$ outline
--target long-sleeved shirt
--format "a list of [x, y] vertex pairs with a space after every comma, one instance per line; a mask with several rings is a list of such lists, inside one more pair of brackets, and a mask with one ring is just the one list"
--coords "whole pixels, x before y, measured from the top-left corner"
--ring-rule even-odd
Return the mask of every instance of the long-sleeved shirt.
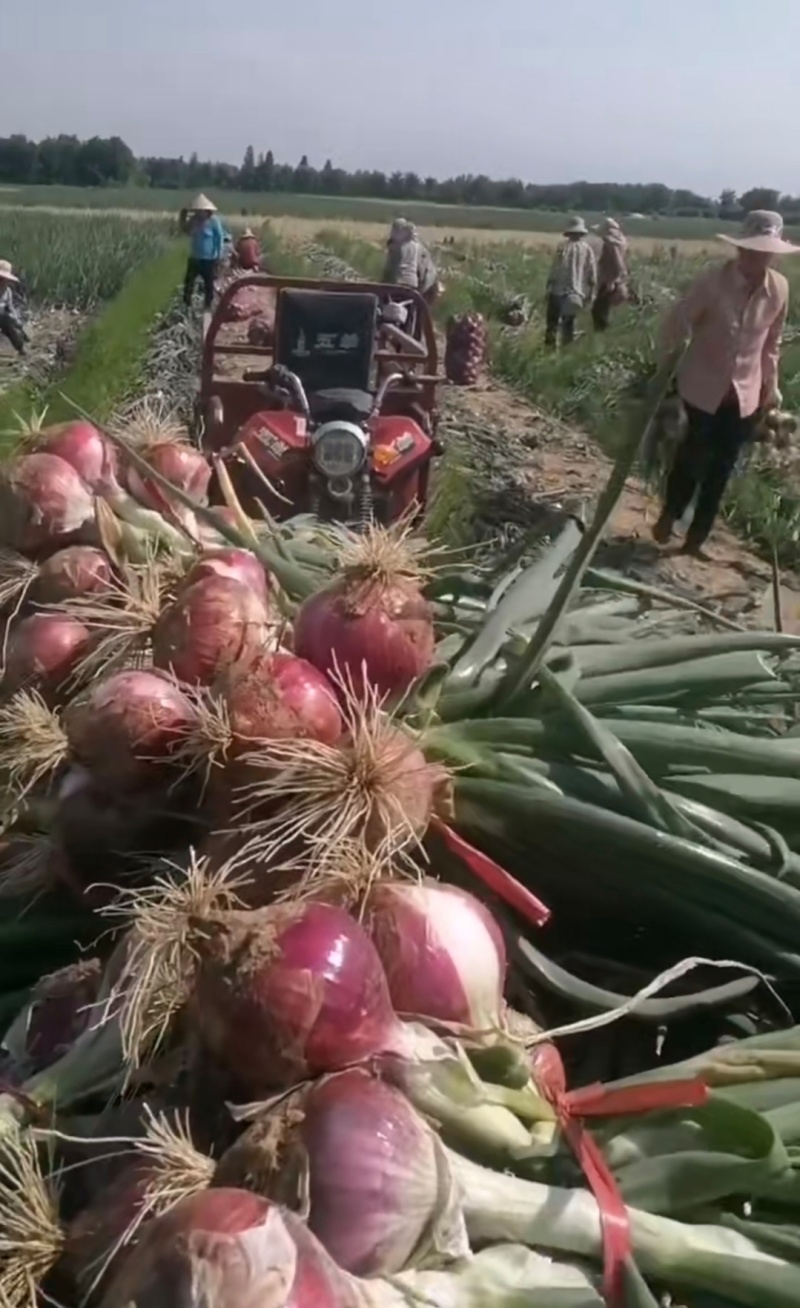
[[568, 239], [557, 250], [552, 263], [547, 283], [548, 294], [568, 299], [573, 303], [582, 306], [594, 298], [597, 286], [597, 261], [593, 250], [587, 239], [572, 240]]
[[412, 238], [403, 242], [391, 242], [388, 247], [383, 276], [383, 282], [412, 288], [424, 294], [431, 290], [438, 278], [438, 273], [433, 259], [424, 243], [417, 238]]
[[689, 337], [689, 346], [678, 371], [678, 392], [687, 403], [707, 413], [715, 413], [727, 397], [735, 393], [742, 417], [751, 416], [761, 405], [777, 398], [781, 338], [788, 308], [789, 286], [784, 275], [769, 267], [762, 283], [755, 286], [744, 277], [735, 259], [704, 272], [667, 314], [661, 329], [659, 345], [662, 358], [666, 358]]
[[624, 238], [616, 238], [604, 237], [598, 261], [598, 283], [600, 288], [610, 288], [626, 280], [627, 274], [626, 254], [627, 244]]
[[191, 256], [197, 260], [208, 261], [215, 261], [221, 259], [225, 234], [221, 223], [216, 215], [212, 214], [210, 218], [201, 223], [194, 224], [190, 231], [190, 244]]
[[19, 322], [20, 316], [18, 303], [12, 284], [6, 284], [0, 291], [0, 316], [13, 319]]

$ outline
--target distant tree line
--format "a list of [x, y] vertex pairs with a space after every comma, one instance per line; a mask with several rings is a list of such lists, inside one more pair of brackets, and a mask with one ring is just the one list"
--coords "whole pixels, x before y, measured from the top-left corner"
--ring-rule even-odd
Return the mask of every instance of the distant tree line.
[[578, 183], [541, 185], [516, 179], [495, 180], [483, 175], [463, 175], [442, 180], [410, 172], [348, 171], [327, 160], [322, 168], [313, 167], [305, 154], [297, 165], [276, 162], [272, 150], [257, 154], [249, 145], [240, 165], [200, 160], [196, 154], [186, 158], [138, 157], [120, 137], [81, 139], [65, 134], [35, 142], [19, 134], [0, 139], [0, 184], [54, 184], [76, 186], [118, 186], [127, 185], [184, 190], [198, 188], [385, 199], [542, 210], [657, 215], [735, 219], [750, 208], [779, 208], [787, 219], [800, 220], [800, 197], [784, 196], [771, 188], [754, 188], [741, 195], [728, 188], [716, 199], [659, 184]]

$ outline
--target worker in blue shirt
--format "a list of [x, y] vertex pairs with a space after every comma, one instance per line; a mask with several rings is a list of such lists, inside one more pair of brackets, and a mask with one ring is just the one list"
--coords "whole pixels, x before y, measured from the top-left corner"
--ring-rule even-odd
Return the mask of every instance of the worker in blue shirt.
[[213, 300], [215, 278], [223, 252], [225, 231], [217, 215], [216, 205], [202, 193], [193, 201], [189, 228], [190, 248], [184, 284], [184, 301], [188, 308], [191, 304], [195, 285], [198, 279], [202, 281], [204, 293], [204, 307], [210, 310]]

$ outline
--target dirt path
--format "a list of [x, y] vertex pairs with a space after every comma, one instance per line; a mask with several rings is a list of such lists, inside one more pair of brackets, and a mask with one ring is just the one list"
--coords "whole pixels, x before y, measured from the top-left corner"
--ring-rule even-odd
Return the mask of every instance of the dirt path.
[[44, 384], [55, 372], [69, 364], [77, 337], [84, 319], [77, 311], [66, 309], [42, 309], [34, 312], [27, 323], [27, 329], [30, 339], [25, 355], [21, 359], [4, 336], [0, 336], [0, 394], [28, 378], [36, 384]]
[[[477, 502], [478, 536], [512, 535], [521, 528], [548, 527], [557, 523], [560, 513], [595, 498], [607, 480], [611, 465], [589, 436], [561, 424], [516, 396], [511, 390], [492, 378], [481, 389], [442, 388], [443, 441], [454, 441]], [[605, 542], [598, 555], [598, 563], [653, 585], [663, 586], [711, 605], [729, 617], [750, 625], [772, 625], [770, 566], [746, 548], [725, 525], [718, 525], [708, 546], [709, 563], [679, 554], [679, 544], [661, 549], [652, 541], [651, 530], [659, 505], [636, 478], [630, 478]], [[800, 580], [784, 574], [783, 616], [785, 629], [800, 630]]]

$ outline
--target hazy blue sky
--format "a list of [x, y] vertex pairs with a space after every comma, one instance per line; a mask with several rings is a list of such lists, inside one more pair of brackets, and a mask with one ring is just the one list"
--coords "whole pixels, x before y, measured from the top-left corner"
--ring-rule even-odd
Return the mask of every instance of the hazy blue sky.
[[137, 153], [186, 154], [239, 161], [248, 142], [293, 163], [305, 152], [319, 166], [328, 156], [340, 164], [443, 174], [478, 172], [544, 182], [576, 180], [662, 181], [715, 193], [725, 186], [767, 185], [800, 194], [800, 0], [505, 0], [217, 0], [4, 0], [2, 18], [3, 71], [0, 80], [0, 133], [122, 135]]

